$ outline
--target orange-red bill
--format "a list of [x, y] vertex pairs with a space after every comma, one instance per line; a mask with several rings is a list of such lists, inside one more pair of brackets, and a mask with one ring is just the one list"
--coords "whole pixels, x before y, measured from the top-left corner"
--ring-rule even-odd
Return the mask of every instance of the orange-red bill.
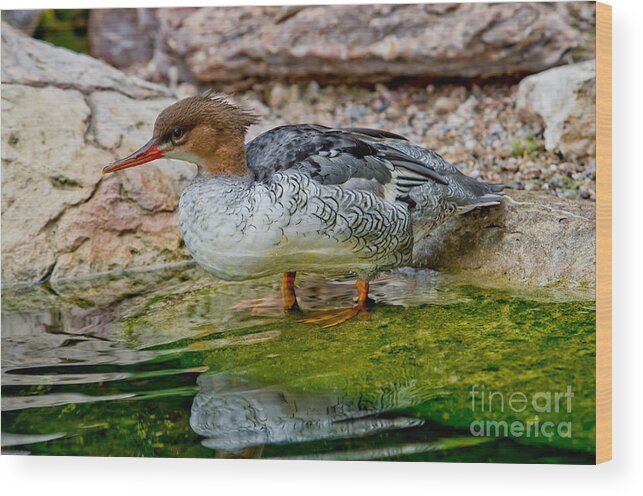
[[165, 152], [158, 149], [158, 143], [156, 139], [151, 139], [141, 148], [125, 158], [118, 160], [106, 166], [102, 169], [102, 173], [105, 174], [132, 167], [146, 163], [164, 157]]

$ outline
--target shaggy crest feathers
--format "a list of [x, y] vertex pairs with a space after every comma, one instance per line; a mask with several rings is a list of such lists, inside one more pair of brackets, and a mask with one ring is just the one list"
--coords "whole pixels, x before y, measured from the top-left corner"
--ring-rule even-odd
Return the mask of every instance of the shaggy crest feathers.
[[259, 120], [259, 116], [246, 108], [229, 102], [226, 95], [217, 94], [210, 89], [199, 96], [187, 97], [164, 109], [157, 117], [154, 128], [154, 136], [162, 139], [170, 135], [175, 128], [179, 127], [186, 131], [200, 125], [207, 125], [217, 130], [225, 129], [244, 134], [249, 126], [256, 124]]

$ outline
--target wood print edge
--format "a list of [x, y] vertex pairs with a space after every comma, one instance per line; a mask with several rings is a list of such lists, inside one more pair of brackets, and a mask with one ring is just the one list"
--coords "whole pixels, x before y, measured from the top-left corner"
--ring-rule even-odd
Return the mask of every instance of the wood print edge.
[[611, 460], [612, 456], [612, 276], [611, 270], [612, 244], [612, 228], [611, 224], [612, 206], [612, 121], [612, 76], [611, 72], [612, 56], [612, 11], [611, 6], [597, 2], [596, 7], [596, 232], [597, 238], [596, 279], [596, 464]]

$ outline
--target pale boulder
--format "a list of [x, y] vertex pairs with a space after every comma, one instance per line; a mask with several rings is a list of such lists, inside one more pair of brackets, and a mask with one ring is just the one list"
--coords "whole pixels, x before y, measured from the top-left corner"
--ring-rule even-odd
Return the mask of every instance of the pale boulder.
[[470, 279], [473, 284], [516, 284], [528, 286], [547, 286], [590, 288], [595, 286], [596, 252], [596, 221], [594, 203], [582, 200], [562, 200], [543, 193], [519, 191], [507, 191], [503, 204], [497, 207], [477, 209], [465, 215], [452, 218], [433, 232], [426, 239], [417, 241], [414, 252], [414, 262], [416, 266], [427, 267], [453, 274], [460, 274]]
[[111, 176], [102, 176], [101, 168], [108, 163], [133, 151], [150, 138], [155, 115], [175, 99], [169, 90], [127, 75], [97, 60], [29, 38], [4, 23], [2, 31], [2, 285], [32, 284], [49, 279], [55, 281], [75, 277], [86, 277], [101, 272], [145, 266], [159, 266], [189, 258], [182, 247], [177, 225], [176, 212], [179, 193], [195, 172], [190, 164], [165, 161]]
[[595, 125], [596, 107], [596, 74], [595, 59], [576, 64], [555, 68], [527, 77], [520, 82], [517, 97], [517, 107], [526, 119], [536, 122], [544, 127], [545, 148], [549, 151], [560, 151], [567, 159], [584, 158], [592, 158], [595, 154], [596, 129]]

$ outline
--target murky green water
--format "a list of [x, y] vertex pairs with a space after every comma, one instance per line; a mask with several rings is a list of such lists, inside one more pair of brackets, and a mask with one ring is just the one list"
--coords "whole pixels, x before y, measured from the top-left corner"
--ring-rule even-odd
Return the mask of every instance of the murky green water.
[[[595, 445], [595, 308], [592, 291], [484, 289], [428, 271], [406, 270], [389, 275], [371, 286], [378, 303], [369, 315], [330, 329], [322, 329], [278, 312], [278, 279], [232, 284], [215, 283], [192, 267], [25, 291], [3, 291], [2, 327], [2, 452], [47, 455], [301, 458], [368, 460], [552, 463], [593, 463]], [[310, 277], [300, 278], [300, 303], [308, 309], [351, 304], [353, 284]]]

